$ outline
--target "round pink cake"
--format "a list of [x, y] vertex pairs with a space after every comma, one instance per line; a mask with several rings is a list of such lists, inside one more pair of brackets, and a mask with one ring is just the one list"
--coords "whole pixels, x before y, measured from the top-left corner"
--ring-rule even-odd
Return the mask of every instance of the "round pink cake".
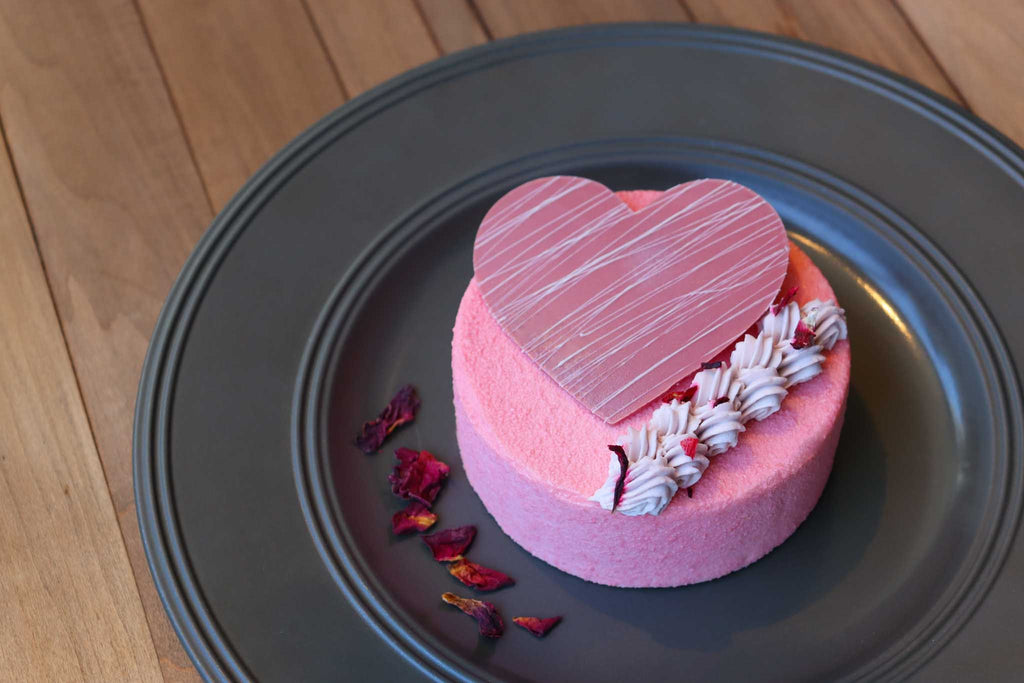
[[[608, 477], [609, 444], [615, 444], [629, 427], [641, 428], [661, 402], [657, 400], [614, 425], [607, 424], [561, 388], [516, 345], [494, 319], [473, 279], [462, 300], [454, 327], [452, 361], [457, 437], [465, 470], [473, 488], [505, 533], [533, 555], [577, 577], [603, 584], [625, 587], [670, 587], [706, 581], [735, 571], [759, 559], [790, 536], [816, 505], [830, 472], [844, 414], [849, 379], [850, 355], [848, 342], [842, 339], [826, 354], [821, 375], [790, 388], [779, 412], [760, 422], [749, 422], [735, 447], [714, 458], [689, 497], [681, 490], [659, 515], [629, 516], [611, 513], [588, 499]], [[781, 291], [798, 286], [797, 302], [836, 299], [827, 281], [806, 255], [791, 242], [788, 271]], [[660, 192], [617, 193], [635, 211], [653, 201]]]

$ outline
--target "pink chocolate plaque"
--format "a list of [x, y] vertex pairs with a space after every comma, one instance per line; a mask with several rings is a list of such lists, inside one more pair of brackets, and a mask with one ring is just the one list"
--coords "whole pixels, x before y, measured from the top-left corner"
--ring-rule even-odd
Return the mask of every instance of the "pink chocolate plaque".
[[506, 194], [487, 213], [478, 231], [474, 251], [475, 276], [486, 303], [501, 326], [538, 365], [562, 387], [606, 422], [616, 423], [659, 396], [735, 340], [761, 316], [778, 293], [788, 265], [788, 242], [782, 222], [772, 207], [754, 191], [730, 181], [706, 178], [673, 187], [644, 209], [634, 213], [606, 187], [592, 180], [567, 175], [533, 179]]

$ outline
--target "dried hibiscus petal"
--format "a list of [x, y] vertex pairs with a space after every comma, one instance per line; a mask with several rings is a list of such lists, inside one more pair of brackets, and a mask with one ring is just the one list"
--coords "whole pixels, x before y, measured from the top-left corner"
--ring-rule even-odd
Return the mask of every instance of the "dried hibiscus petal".
[[377, 418], [364, 424], [361, 431], [356, 438], [355, 443], [364, 453], [369, 454], [377, 452], [388, 435], [392, 433], [396, 428], [413, 420], [420, 405], [420, 400], [413, 385], [406, 385], [399, 390]]
[[609, 450], [613, 451], [617, 455], [620, 471], [614, 490], [612, 512], [614, 512], [624, 492], [624, 485], [629, 463], [623, 447], [620, 445], [608, 445]]
[[392, 518], [393, 533], [398, 534], [403, 534], [415, 531], [421, 532], [431, 527], [437, 520], [437, 515], [419, 501], [412, 501], [406, 508], [395, 513]]
[[443, 562], [450, 562], [462, 559], [463, 554], [475, 538], [476, 532], [475, 526], [469, 525], [440, 531], [432, 534], [428, 534], [421, 537], [431, 550], [435, 560]]
[[562, 616], [548, 618], [526, 617], [513, 617], [514, 623], [527, 630], [538, 638], [543, 638], [551, 630], [561, 622]]
[[464, 558], [460, 558], [449, 566], [450, 574], [464, 584], [481, 591], [492, 591], [516, 583], [513, 579], [502, 572], [482, 566]]
[[477, 621], [480, 634], [486, 637], [493, 638], [501, 637], [504, 630], [504, 623], [493, 603], [467, 598], [463, 598], [451, 593], [443, 593], [442, 600], [446, 603], [457, 607], [466, 614], [471, 616]]
[[801, 349], [811, 345], [814, 341], [814, 331], [801, 320], [797, 324], [793, 338], [790, 343], [794, 349]]
[[416, 451], [405, 448], [399, 448], [395, 452], [399, 462], [388, 477], [393, 493], [402, 498], [417, 500], [429, 508], [438, 495], [450, 469], [448, 465], [438, 460], [428, 451]]

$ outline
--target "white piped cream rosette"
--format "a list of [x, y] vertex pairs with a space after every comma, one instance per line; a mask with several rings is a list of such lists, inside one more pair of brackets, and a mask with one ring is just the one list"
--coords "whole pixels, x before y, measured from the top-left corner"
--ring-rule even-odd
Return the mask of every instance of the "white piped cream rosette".
[[[765, 419], [779, 410], [790, 387], [807, 381], [820, 374], [825, 352], [848, 334], [844, 310], [833, 302], [814, 299], [801, 307], [792, 301], [772, 306], [759, 322], [757, 336], [747, 335], [735, 345], [728, 363], [708, 364], [694, 376], [691, 386], [696, 388], [690, 401], [674, 399], [658, 407], [646, 425], [640, 429], [631, 428], [618, 440], [627, 461], [624, 471], [616, 452], [611, 455], [607, 479], [589, 500], [596, 502], [604, 509], [628, 515], [659, 514], [668, 504], [679, 489], [688, 489], [698, 482], [714, 457], [735, 446], [746, 422]], [[621, 478], [622, 484], [619, 500], [614, 499]]]

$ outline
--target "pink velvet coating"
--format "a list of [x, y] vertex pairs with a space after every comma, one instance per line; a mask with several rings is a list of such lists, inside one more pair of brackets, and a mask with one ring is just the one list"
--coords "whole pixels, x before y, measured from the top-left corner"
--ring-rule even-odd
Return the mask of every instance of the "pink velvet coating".
[[[849, 378], [849, 342], [841, 341], [827, 354], [822, 375], [791, 389], [780, 411], [763, 422], [749, 422], [736, 447], [713, 459], [690, 499], [681, 491], [659, 516], [632, 517], [610, 513], [587, 499], [607, 477], [610, 445], [629, 427], [645, 424], [658, 403], [652, 403], [616, 425], [608, 425], [567, 394], [515, 345], [490, 314], [474, 281], [470, 282], [462, 301], [454, 328], [452, 365], [458, 442], [467, 476], [485, 506], [506, 533], [529, 552], [568, 573], [602, 584], [637, 587], [678, 586], [713, 579], [748, 565], [784, 541], [799, 526], [817, 502], [829, 474], [842, 423]], [[799, 286], [798, 301], [835, 298], [827, 281], [804, 253], [791, 243], [789, 268], [782, 289]], [[657, 192], [619, 193], [634, 210], [658, 196]]]

